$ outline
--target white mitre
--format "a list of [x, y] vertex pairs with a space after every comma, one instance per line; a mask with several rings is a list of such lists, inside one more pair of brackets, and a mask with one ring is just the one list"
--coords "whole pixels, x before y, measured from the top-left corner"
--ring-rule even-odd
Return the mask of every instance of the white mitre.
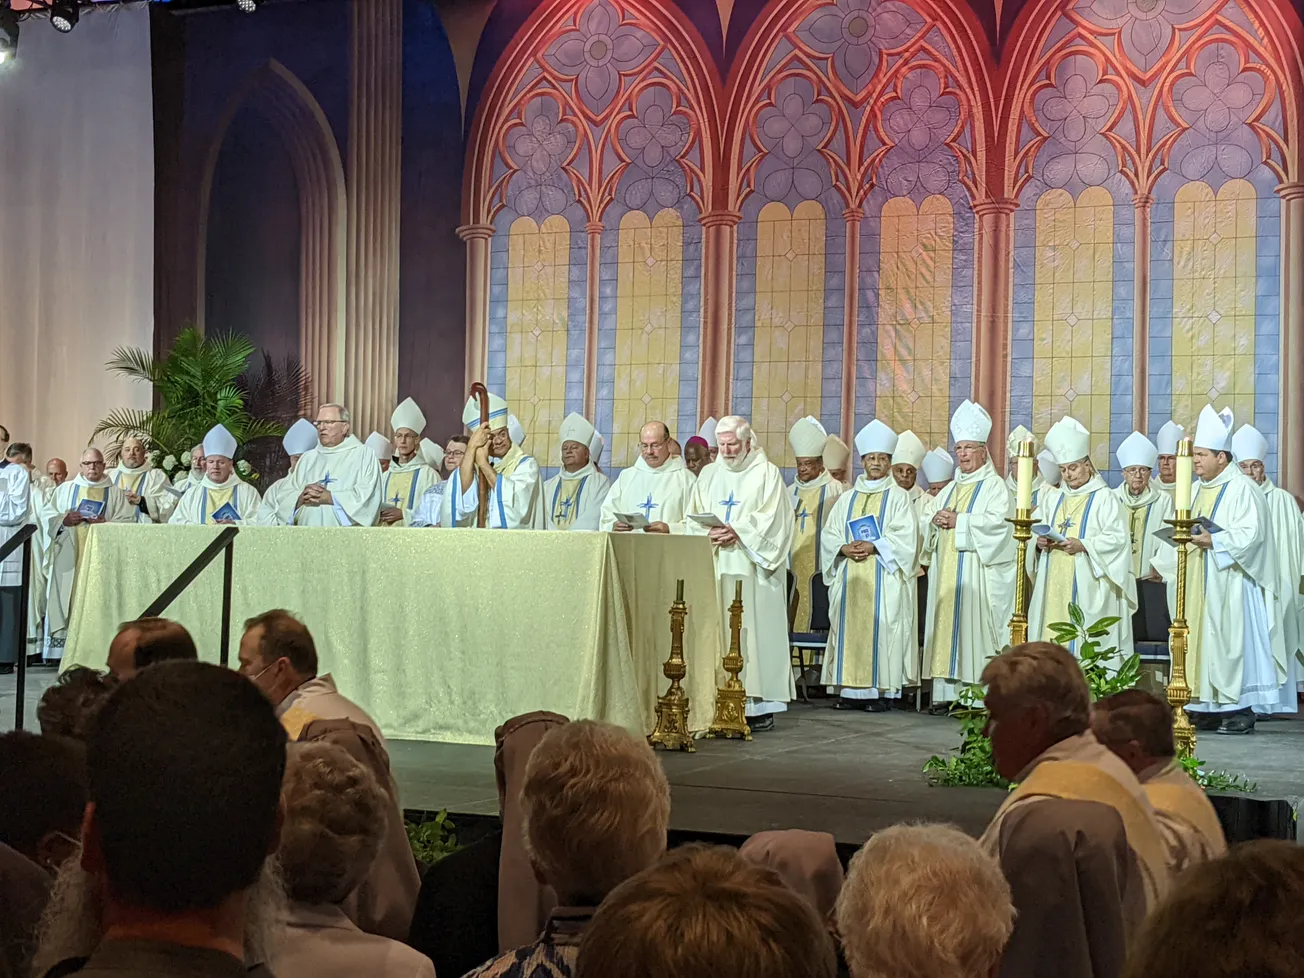
[[930, 486], [950, 481], [954, 478], [955, 462], [948, 452], [941, 448], [936, 448], [926, 454], [923, 460], [922, 466], [924, 475]]
[[810, 415], [794, 423], [788, 435], [788, 440], [796, 458], [822, 458], [825, 444], [828, 438], [827, 432], [822, 423]]
[[568, 441], [578, 443], [588, 448], [596, 431], [592, 424], [578, 413], [572, 412], [563, 419], [559, 433], [559, 444], [563, 445]]
[[714, 417], [708, 417], [699, 430], [698, 435], [704, 439], [710, 448], [717, 448], [716, 431], [718, 423]]
[[1059, 464], [1052, 453], [1044, 448], [1037, 456], [1038, 468], [1044, 482], [1056, 487], [1060, 484], [1062, 475]]
[[378, 432], [373, 431], [367, 438], [365, 442], [366, 447], [372, 450], [380, 461], [387, 461], [392, 460], [394, 452], [392, 444], [383, 435]]
[[1265, 461], [1269, 448], [1269, 444], [1265, 437], [1253, 426], [1247, 424], [1238, 429], [1232, 439], [1232, 452], [1237, 462], [1248, 461]]
[[445, 457], [445, 453], [443, 448], [428, 438], [422, 438], [420, 444], [420, 453], [424, 462], [437, 470], [441, 470]]
[[391, 416], [391, 428], [396, 434], [401, 427], [412, 431], [419, 436], [423, 432], [427, 422], [425, 416], [412, 398], [408, 397], [395, 409]]
[[282, 440], [283, 447], [287, 454], [291, 456], [301, 455], [319, 446], [319, 439], [316, 427], [312, 422], [301, 418], [294, 423], [288, 430]]
[[892, 429], [880, 420], [874, 419], [862, 428], [855, 436], [855, 446], [857, 454], [862, 457], [877, 453], [892, 455], [898, 443], [898, 437]]
[[1135, 430], [1118, 447], [1116, 455], [1120, 468], [1124, 469], [1135, 466], [1142, 466], [1153, 470], [1157, 462], [1158, 448], [1143, 434]]
[[1178, 442], [1186, 435], [1183, 427], [1170, 420], [1161, 427], [1156, 437], [1156, 447], [1159, 455], [1176, 455]]
[[925, 445], [911, 429], [900, 434], [892, 458], [892, 465], [905, 464], [918, 470], [922, 464], [927, 453], [927, 449]]
[[1055, 462], [1060, 465], [1066, 465], [1088, 457], [1090, 453], [1090, 432], [1075, 419], [1065, 416], [1051, 427], [1045, 437], [1045, 445]]
[[826, 441], [823, 452], [823, 460], [826, 470], [840, 470], [847, 466], [851, 456], [851, 449], [836, 435], [830, 435]]
[[512, 443], [518, 446], [522, 446], [526, 438], [526, 434], [520, 421], [514, 414], [509, 414], [508, 419], [507, 426]]
[[992, 424], [992, 416], [981, 406], [967, 399], [955, 410], [950, 423], [950, 431], [955, 442], [967, 441], [981, 443], [985, 443], [990, 435]]
[[1222, 412], [1216, 412], [1212, 405], [1206, 404], [1200, 413], [1192, 447], [1204, 448], [1213, 451], [1230, 451], [1234, 416], [1229, 408], [1224, 408]]
[[1007, 444], [1007, 456], [1014, 459], [1018, 454], [1020, 444], [1026, 439], [1033, 438], [1034, 453], [1036, 450], [1036, 440], [1031, 431], [1022, 425], [1019, 425], [1010, 432]]
[[202, 443], [205, 457], [216, 456], [234, 459], [237, 446], [236, 440], [223, 425], [219, 424], [209, 430]]
[[[508, 417], [509, 413], [507, 404], [502, 397], [490, 392], [488, 396], [489, 414], [488, 423], [491, 430], [497, 430], [508, 426]], [[477, 397], [470, 397], [464, 407], [462, 418], [464, 425], [472, 429], [479, 427], [481, 415], [479, 401]]]
[[605, 445], [605, 438], [594, 429], [592, 436], [588, 442], [590, 453], [590, 460], [596, 465], [601, 458]]

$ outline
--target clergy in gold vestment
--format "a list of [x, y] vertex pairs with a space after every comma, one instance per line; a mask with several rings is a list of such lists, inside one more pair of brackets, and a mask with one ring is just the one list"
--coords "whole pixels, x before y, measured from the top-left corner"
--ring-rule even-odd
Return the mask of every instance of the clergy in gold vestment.
[[823, 463], [833, 480], [842, 485], [844, 492], [851, 482], [851, 449], [836, 435], [829, 435], [823, 454]]
[[[1197, 481], [1193, 485], [1192, 517], [1206, 517], [1216, 529], [1194, 534], [1187, 562], [1186, 616], [1190, 629], [1185, 667], [1192, 694], [1191, 715], [1197, 729], [1215, 729], [1230, 734], [1247, 733], [1254, 728], [1256, 708], [1271, 711], [1278, 706], [1287, 676], [1287, 661], [1279, 607], [1277, 554], [1267, 502], [1260, 488], [1231, 462], [1232, 414], [1227, 408], [1220, 414], [1207, 404], [1199, 417], [1192, 456]], [[1170, 613], [1175, 617], [1177, 549], [1165, 545], [1155, 554], [1154, 565], [1168, 585]]]
[[641, 516], [649, 522], [642, 532], [664, 533], [680, 532], [696, 479], [682, 458], [670, 454], [670, 439], [668, 427], [662, 421], [650, 421], [640, 431], [640, 454], [634, 465], [621, 471], [602, 503], [599, 529], [605, 531], [630, 532], [632, 527], [618, 516]]
[[844, 486], [833, 479], [823, 465], [823, 451], [828, 436], [822, 424], [815, 418], [808, 416], [797, 421], [790, 430], [788, 438], [797, 462], [796, 478], [789, 489], [795, 522], [790, 558], [790, 566], [798, 599], [792, 630], [799, 633], [810, 631], [812, 578], [821, 572], [822, 535], [826, 520], [835, 500], [844, 492]]
[[302, 526], [374, 526], [381, 503], [381, 471], [377, 456], [351, 433], [351, 419], [347, 410], [338, 404], [324, 404], [319, 409], [316, 422], [319, 436], [319, 446], [306, 452], [288, 478], [288, 484], [279, 504], [278, 518], [284, 523]]
[[302, 455], [316, 447], [319, 443], [316, 428], [310, 420], [300, 418], [291, 426], [282, 440], [283, 448], [289, 459], [289, 473], [283, 478], [270, 485], [263, 494], [262, 502], [255, 520], [256, 524], [266, 526], [281, 526], [285, 525], [280, 516], [280, 512], [283, 496], [290, 484], [290, 478]]
[[382, 501], [378, 521], [381, 526], [410, 525], [426, 491], [440, 480], [435, 469], [431, 467], [424, 450], [421, 435], [426, 425], [426, 420], [418, 405], [410, 396], [397, 406], [391, 417], [391, 427], [394, 433], [393, 448], [396, 457], [391, 460], [382, 480]]
[[[753, 729], [764, 730], [773, 726], [773, 713], [783, 711], [795, 691], [789, 656], [786, 605], [786, 574], [794, 523], [790, 500], [779, 469], [770, 462], [764, 450], [756, 445], [751, 426], [741, 417], [729, 416], [721, 420], [714, 431], [721, 457], [704, 468], [695, 486], [685, 530], [689, 533], [708, 535], [713, 546], [726, 641], [728, 637], [728, 609], [734, 599], [736, 581], [742, 581], [744, 610], [742, 633], [744, 668], [742, 676], [748, 698], [747, 715], [756, 719]], [[714, 515], [724, 526], [707, 529], [692, 519], [691, 515]]]
[[131, 436], [123, 440], [120, 449], [119, 464], [106, 473], [118, 488], [122, 490], [129, 504], [137, 508], [137, 522], [167, 522], [175, 506], [176, 497], [168, 491], [170, 484], [166, 474], [150, 465], [144, 443], [139, 437]]
[[1130, 767], [1097, 740], [1090, 727], [1090, 692], [1077, 661], [1064, 648], [1047, 643], [1030, 643], [1014, 647], [989, 662], [983, 670], [994, 766], [1003, 777], [1018, 782], [984, 832], [980, 843], [998, 860], [1010, 886], [1018, 917], [1000, 968], [1004, 978], [1093, 978], [1120, 973], [1132, 935], [1169, 886], [1168, 853], [1153, 807]]
[[237, 447], [236, 441], [224, 426], [217, 425], [207, 433], [204, 440], [205, 462], [205, 475], [199, 485], [188, 491], [178, 504], [169, 523], [180, 525], [241, 525], [255, 521], [260, 508], [260, 497], [256, 489], [241, 480], [233, 469], [233, 460]]
[[593, 424], [573, 411], [563, 420], [560, 431], [562, 471], [544, 484], [543, 493], [546, 528], [556, 530], [595, 531], [599, 529], [603, 503], [610, 488], [610, 479], [597, 469], [589, 447], [596, 434]]
[[[1132, 615], [1136, 608], [1136, 589], [1125, 508], [1095, 470], [1089, 458], [1090, 433], [1075, 419], [1064, 417], [1047, 432], [1046, 445], [1063, 473], [1060, 487], [1041, 486], [1033, 524], [1046, 526], [1062, 540], [1041, 536], [1037, 538], [1038, 559], [1029, 611], [1029, 636], [1034, 640], [1052, 641], [1051, 624], [1070, 621], [1069, 605], [1078, 605], [1088, 625], [1105, 618], [1118, 618], [1101, 640], [1101, 648], [1117, 648], [1116, 663], [1133, 652]], [[1077, 653], [1076, 643], [1071, 644], [1070, 651]]]
[[907, 492], [912, 502], [917, 503], [924, 490], [918, 481], [918, 474], [927, 453], [927, 448], [919, 437], [911, 430], [906, 430], [899, 435], [896, 448], [892, 454], [891, 463], [891, 473], [898, 486]]
[[479, 501], [478, 473], [489, 478], [490, 487], [487, 527], [502, 529], [545, 529], [543, 490], [537, 461], [514, 442], [508, 428], [508, 406], [497, 394], [489, 393], [489, 423], [481, 426], [478, 402], [471, 398], [464, 407], [463, 423], [473, 429], [461, 465], [451, 476], [441, 501], [439, 525], [447, 528], [476, 526]]
[[[880, 712], [889, 709], [891, 699], [900, 699], [902, 686], [918, 684], [916, 557], [919, 537], [917, 513], [907, 491], [898, 486], [891, 472], [894, 447], [899, 439], [888, 426], [876, 419], [858, 433], [855, 440], [865, 470], [852, 489], [834, 503], [823, 533], [821, 563], [830, 598], [830, 632], [823, 663], [822, 684], [840, 689], [838, 707]], [[876, 540], [862, 540], [853, 534], [851, 523], [872, 515], [879, 530]]]
[[1177, 443], [1185, 437], [1185, 428], [1171, 420], [1161, 427], [1156, 436], [1158, 481], [1157, 488], [1171, 496], [1175, 494], [1176, 462]]
[[957, 408], [950, 425], [959, 464], [954, 480], [937, 498], [931, 521], [935, 536], [931, 562], [923, 665], [925, 678], [933, 678], [931, 712], [943, 712], [945, 705], [957, 699], [962, 683], [976, 683], [985, 662], [1008, 642], [1008, 622], [1013, 610], [1017, 551], [1007, 518], [1013, 502], [1003, 479], [993, 468], [985, 446], [993, 422], [983, 407], [966, 400]]
[[1173, 495], [1159, 488], [1152, 475], [1157, 456], [1157, 449], [1142, 433], [1133, 431], [1120, 445], [1116, 454], [1123, 476], [1123, 481], [1114, 491], [1126, 509], [1131, 543], [1133, 576], [1139, 580], [1159, 580], [1152, 566], [1156, 549], [1165, 545], [1155, 538], [1155, 533], [1166, 526], [1175, 513]]

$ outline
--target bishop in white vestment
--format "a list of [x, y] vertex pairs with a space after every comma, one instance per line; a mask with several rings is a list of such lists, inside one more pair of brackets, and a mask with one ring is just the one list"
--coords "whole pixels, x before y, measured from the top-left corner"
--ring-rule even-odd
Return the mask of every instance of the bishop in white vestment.
[[924, 459], [922, 467], [927, 485], [925, 493], [935, 497], [950, 484], [954, 477], [955, 469], [955, 462], [951, 455], [944, 449], [939, 447], [928, 452]]
[[1155, 536], [1156, 531], [1164, 528], [1175, 513], [1173, 496], [1159, 488], [1152, 476], [1158, 453], [1156, 446], [1142, 434], [1135, 431], [1120, 444], [1116, 454], [1123, 476], [1123, 482], [1113, 490], [1126, 509], [1131, 543], [1133, 576], [1139, 580], [1159, 579], [1152, 566], [1157, 548], [1164, 546]]
[[178, 525], [244, 525], [255, 521], [262, 502], [256, 488], [242, 481], [234, 470], [234, 457], [237, 447], [236, 440], [223, 425], [219, 424], [207, 433], [204, 440], [205, 474], [199, 485], [185, 494], [179, 502], [169, 522]]
[[119, 464], [108, 471], [107, 475], [124, 494], [130, 504], [137, 508], [137, 521], [144, 522], [166, 523], [176, 505], [176, 497], [168, 491], [171, 486], [166, 474], [150, 465], [144, 443], [140, 438], [132, 436], [123, 440], [120, 449]]
[[[1024, 425], [1018, 425], [1010, 432], [1006, 443], [1007, 459], [1005, 480], [1013, 501], [1017, 492], [1017, 481], [1014, 461], [1018, 453], [1019, 445], [1027, 438], [1033, 438], [1034, 449], [1036, 453], [1036, 439]], [[1040, 469], [1034, 473], [1033, 490], [1039, 488], [1043, 480]]]
[[[1260, 488], [1231, 462], [1232, 414], [1226, 409], [1220, 414], [1207, 404], [1199, 417], [1192, 456], [1197, 479], [1192, 488], [1192, 517], [1205, 517], [1218, 529], [1194, 534], [1187, 560], [1186, 617], [1190, 629], [1185, 670], [1193, 698], [1188, 710], [1197, 729], [1214, 729], [1231, 734], [1249, 733], [1255, 725], [1255, 708], [1271, 711], [1278, 706], [1287, 676], [1287, 662], [1279, 608], [1277, 554], [1267, 502]], [[1168, 585], [1170, 614], [1175, 618], [1177, 548], [1163, 547], [1155, 554], [1154, 565]]]
[[[715, 432], [721, 456], [703, 470], [695, 485], [685, 526], [687, 532], [708, 535], [714, 547], [715, 569], [719, 585], [726, 649], [728, 638], [728, 610], [734, 599], [736, 582], [742, 581], [744, 610], [742, 636], [745, 665], [742, 677], [748, 698], [747, 715], [757, 719], [752, 729], [770, 729], [775, 712], [784, 711], [795, 690], [789, 658], [786, 587], [787, 565], [794, 525], [791, 503], [781, 473], [755, 441], [751, 427], [742, 417], [728, 416], [720, 421]], [[690, 515], [713, 515], [725, 525], [708, 530], [692, 519]]]
[[[1034, 525], [1046, 525], [1061, 538], [1037, 537], [1038, 558], [1029, 612], [1029, 636], [1032, 641], [1055, 641], [1050, 624], [1070, 621], [1069, 604], [1078, 605], [1088, 626], [1104, 618], [1115, 617], [1119, 619], [1101, 640], [1101, 649], [1117, 648], [1116, 664], [1133, 651], [1132, 616], [1137, 606], [1135, 577], [1132, 571], [1131, 543], [1125, 508], [1096, 471], [1090, 459], [1090, 432], [1074, 419], [1065, 417], [1053, 425], [1046, 436], [1046, 445], [1063, 473], [1060, 487], [1042, 486], [1034, 515]], [[1068, 650], [1078, 655], [1077, 642], [1071, 642]]]
[[1014, 503], [1005, 482], [991, 463], [985, 446], [993, 422], [985, 409], [967, 400], [958, 407], [950, 424], [959, 466], [953, 481], [938, 497], [930, 522], [936, 535], [930, 569], [923, 666], [925, 678], [933, 678], [931, 712], [944, 712], [944, 706], [957, 698], [962, 684], [977, 682], [985, 662], [1008, 643], [1008, 622], [1013, 610], [1017, 556], [1011, 524], [1006, 519]]
[[595, 461], [590, 454], [590, 444], [597, 434], [592, 424], [577, 413], [572, 412], [563, 420], [560, 431], [562, 470], [544, 484], [543, 493], [547, 529], [593, 531], [599, 530], [603, 502], [610, 488], [610, 479], [596, 469]]
[[851, 449], [836, 435], [830, 435], [826, 442], [823, 457], [824, 466], [834, 481], [839, 483], [844, 491], [851, 485]]
[[410, 397], [400, 403], [391, 415], [391, 427], [394, 433], [393, 450], [395, 455], [382, 476], [382, 504], [379, 514], [379, 524], [383, 526], [398, 525], [411, 525], [425, 492], [440, 479], [426, 456], [421, 435], [426, 425], [426, 419], [415, 401]]
[[[830, 632], [823, 665], [822, 683], [840, 690], [839, 708], [858, 707], [877, 713], [889, 708], [889, 700], [900, 698], [902, 687], [919, 684], [916, 575], [919, 532], [917, 513], [909, 495], [894, 479], [893, 452], [900, 442], [888, 426], [876, 419], [856, 434], [856, 451], [861, 455], [864, 471], [851, 490], [834, 502], [823, 533], [821, 563], [829, 590]], [[852, 522], [873, 516], [879, 536], [868, 541], [853, 533]]]
[[270, 526], [286, 526], [280, 516], [284, 495], [291, 483], [291, 477], [302, 455], [318, 446], [319, 442], [316, 427], [310, 420], [299, 418], [287, 431], [282, 440], [283, 448], [289, 458], [289, 474], [269, 486], [263, 494], [262, 501], [254, 521], [257, 525]]
[[78, 475], [57, 488], [40, 512], [46, 538], [50, 541], [46, 556], [47, 595], [46, 624], [42, 652], [44, 660], [61, 660], [66, 639], [73, 584], [80, 545], [76, 528], [83, 524], [114, 523], [135, 523], [137, 511], [106, 475], [103, 457], [99, 449], [89, 448], [82, 453]]
[[487, 528], [504, 529], [545, 529], [543, 489], [537, 461], [514, 443], [508, 429], [508, 410], [506, 402], [496, 394], [489, 393], [489, 423], [481, 425], [478, 401], [472, 397], [464, 407], [463, 424], [473, 429], [462, 464], [450, 477], [441, 499], [439, 525], [448, 528], [476, 527], [479, 502], [478, 478], [481, 474], [489, 479], [491, 489], [488, 502]]
[[822, 424], [816, 418], [808, 416], [797, 421], [790, 430], [788, 438], [797, 462], [796, 478], [789, 489], [796, 522], [789, 558], [798, 600], [792, 630], [798, 633], [810, 632], [811, 618], [811, 583], [814, 576], [821, 572], [822, 536], [828, 515], [834, 502], [846, 487], [832, 478], [823, 465], [823, 452], [828, 435]]
[[319, 408], [316, 424], [319, 437], [319, 446], [304, 453], [288, 478], [279, 503], [278, 517], [283, 523], [301, 526], [371, 526], [375, 524], [381, 503], [381, 471], [377, 456], [351, 433], [351, 423], [348, 412], [341, 405], [325, 404]]
[[669, 429], [662, 421], [650, 421], [640, 430], [640, 454], [634, 465], [621, 472], [603, 501], [600, 518], [600, 529], [604, 531], [629, 532], [633, 528], [621, 520], [619, 516], [638, 515], [649, 521], [643, 532], [663, 533], [680, 532], [696, 479], [682, 458], [670, 455]]
[[897, 444], [891, 460], [891, 472], [898, 486], [907, 492], [914, 503], [923, 495], [923, 488], [918, 481], [919, 472], [927, 452], [927, 448], [919, 437], [912, 430], [906, 430], [898, 436]]
[[1158, 479], [1158, 488], [1172, 496], [1175, 492], [1177, 443], [1185, 437], [1185, 428], [1171, 420], [1161, 427], [1156, 436]]

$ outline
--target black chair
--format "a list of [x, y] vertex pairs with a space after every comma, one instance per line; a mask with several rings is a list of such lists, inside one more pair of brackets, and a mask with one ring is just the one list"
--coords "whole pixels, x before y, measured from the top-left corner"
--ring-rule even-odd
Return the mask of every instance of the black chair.
[[1168, 610], [1166, 584], [1162, 582], [1137, 579], [1138, 607], [1133, 616], [1133, 636], [1135, 649], [1144, 662], [1166, 662], [1169, 658], [1168, 642], [1171, 619]]
[[[797, 670], [802, 700], [809, 702], [807, 671], [821, 668], [830, 630], [828, 589], [820, 572], [813, 575], [809, 583], [809, 590], [811, 611], [809, 629], [803, 632], [793, 631], [797, 602], [794, 577], [789, 570], [789, 603], [790, 655], [793, 667]], [[808, 652], [810, 657], [809, 663], [805, 660]]]

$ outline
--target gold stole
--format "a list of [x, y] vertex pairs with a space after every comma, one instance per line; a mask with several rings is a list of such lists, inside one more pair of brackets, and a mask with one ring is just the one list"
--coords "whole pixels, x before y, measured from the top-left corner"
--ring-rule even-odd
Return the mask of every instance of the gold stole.
[[[843, 592], [838, 624], [837, 670], [834, 684], [859, 688], [892, 689], [897, 687], [890, 681], [886, 687], [880, 686], [879, 665], [879, 608], [882, 562], [875, 556], [860, 563], [847, 558], [843, 561]], [[887, 491], [865, 492], [852, 489], [853, 501], [848, 511], [848, 522], [873, 513], [880, 525], [880, 532], [884, 532], [885, 507]], [[868, 656], [848, 654], [848, 639], [854, 642], [853, 649], [868, 648]], [[852, 542], [849, 529], [844, 527], [845, 542]]]
[[[1077, 557], [1058, 550], [1041, 552], [1041, 559], [1047, 560], [1045, 596], [1043, 607], [1045, 616], [1041, 641], [1054, 641], [1050, 625], [1054, 622], [1069, 621], [1068, 605], [1076, 602], [1076, 588], [1075, 573]], [[1055, 510], [1048, 519], [1056, 530], [1070, 539], [1081, 539], [1083, 515], [1089, 515], [1089, 506], [1094, 494], [1102, 489], [1080, 495], [1061, 494]]]
[[[1201, 700], [1202, 680], [1202, 644], [1204, 628], [1203, 608], [1205, 601], [1206, 583], [1210, 551], [1189, 544], [1187, 562], [1186, 619], [1189, 628], [1185, 668], [1188, 685], [1192, 692], [1192, 701]], [[1227, 483], [1216, 486], [1207, 486], [1202, 483], [1193, 502], [1192, 518], [1207, 517], [1215, 521], [1214, 516]]]
[[415, 507], [420, 501], [410, 498], [420, 473], [419, 467], [408, 470], [397, 470], [392, 463], [390, 469], [385, 475], [382, 508], [393, 507], [405, 511]]
[[1115, 810], [1123, 822], [1129, 845], [1148, 870], [1160, 892], [1165, 889], [1168, 875], [1168, 860], [1167, 847], [1153, 818], [1140, 803], [1119, 781], [1102, 769], [1093, 765], [1075, 761], [1044, 761], [1006, 798], [997, 814], [998, 819], [1015, 801], [1032, 796], [1048, 796], [1066, 800], [1087, 801], [1103, 804]]
[[494, 462], [494, 466], [500, 479], [512, 475], [522, 460], [528, 457], [519, 446], [513, 445], [506, 455]]
[[1143, 506], [1129, 506], [1129, 519], [1132, 554], [1132, 571], [1134, 577], [1140, 577], [1144, 537], [1145, 531], [1152, 502]]
[[[125, 474], [120, 470], [115, 474], [114, 485], [123, 490], [124, 493], [131, 493], [137, 495], [141, 495], [141, 487], [146, 476], [149, 470], [145, 469], [134, 475], [129, 474]], [[125, 485], [122, 480], [127, 479]]]
[[798, 488], [795, 515], [794, 535], [790, 551], [790, 561], [798, 597], [798, 603], [792, 631], [799, 632], [809, 632], [811, 609], [810, 594], [811, 580], [816, 571], [825, 512], [829, 483], [806, 489]]
[[[229, 503], [239, 512], [239, 506], [234, 503], [235, 483], [227, 487], [217, 489], [206, 486], [201, 487], [202, 491], [206, 494], [203, 520], [205, 524], [214, 524], [213, 514]], [[242, 519], [244, 514], [240, 513]]]
[[293, 705], [279, 719], [286, 732], [290, 741], [297, 741], [305, 727], [315, 721], [322, 718], [300, 705]]
[[[955, 677], [958, 673], [958, 643], [960, 620], [961, 589], [965, 555], [955, 548], [955, 530], [938, 527], [935, 553], [930, 570], [930, 594], [936, 588], [934, 622], [926, 661], [930, 663], [932, 676]], [[952, 482], [953, 492], [937, 509], [951, 509], [958, 513], [967, 513], [975, 502], [984, 480], [968, 483]]]
[[1215, 810], [1202, 790], [1193, 784], [1193, 789], [1169, 783], [1143, 784], [1147, 796], [1157, 811], [1175, 814], [1190, 823], [1204, 836], [1214, 842], [1222, 842], [1224, 850], [1226, 845], [1225, 835]]
[[563, 476], [559, 478], [552, 497], [548, 502], [551, 509], [551, 520], [557, 529], [568, 529], [578, 515], [578, 504], [589, 477], [585, 476], [580, 478], [568, 479]]

